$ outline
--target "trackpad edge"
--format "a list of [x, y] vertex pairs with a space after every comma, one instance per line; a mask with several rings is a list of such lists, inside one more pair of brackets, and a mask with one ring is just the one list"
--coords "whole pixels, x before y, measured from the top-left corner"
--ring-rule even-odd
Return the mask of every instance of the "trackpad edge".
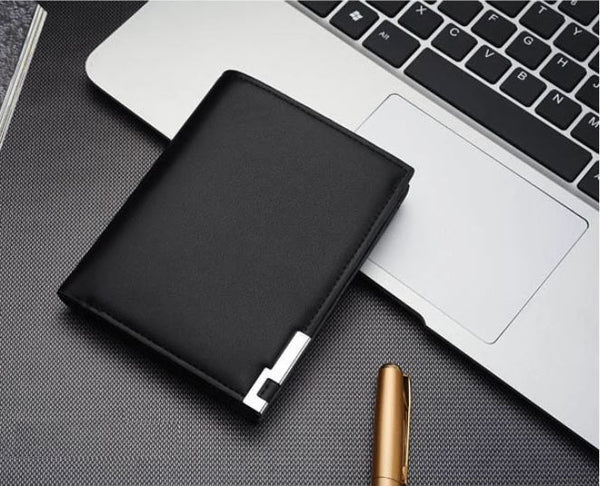
[[489, 343], [496, 341], [587, 229], [585, 220], [406, 100], [395, 94], [387, 98], [356, 132], [414, 167], [415, 172], [407, 198], [372, 252], [369, 259], [483, 341]]

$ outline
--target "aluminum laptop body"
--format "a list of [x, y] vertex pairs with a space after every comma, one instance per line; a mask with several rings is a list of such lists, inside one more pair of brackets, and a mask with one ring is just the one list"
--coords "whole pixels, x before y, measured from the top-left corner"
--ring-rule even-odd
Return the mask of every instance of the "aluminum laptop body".
[[[544, 166], [415, 80], [434, 59], [435, 35], [419, 41], [421, 46], [397, 68], [374, 52], [389, 32], [396, 33], [407, 11], [386, 15], [368, 4], [327, 2], [335, 6], [323, 15], [302, 5], [276, 2], [152, 2], [144, 6], [89, 56], [86, 69], [92, 82], [168, 138], [173, 136], [221, 73], [230, 68], [250, 74], [365, 137], [416, 168], [408, 198], [361, 271], [422, 316], [423, 323], [594, 446], [598, 445], [598, 203], [580, 188], [599, 157], [593, 149], [580, 174], [570, 181]], [[349, 32], [373, 10], [377, 19], [355, 41]], [[438, 32], [451, 22], [437, 5], [425, 5], [444, 21]], [[548, 116], [541, 109], [524, 107], [536, 120]], [[504, 16], [487, 4], [478, 15]], [[417, 58], [426, 48], [431, 56], [416, 67]], [[582, 122], [589, 109], [584, 109], [572, 126]], [[477, 18], [461, 30], [473, 31]], [[522, 11], [511, 21], [521, 26]], [[454, 65], [467, 70], [464, 59]], [[553, 44], [548, 59], [559, 51]], [[476, 49], [488, 44], [478, 38]], [[501, 94], [498, 82], [492, 90]], [[578, 150], [587, 148], [576, 140]], [[338, 19], [345, 30], [335, 27]]]

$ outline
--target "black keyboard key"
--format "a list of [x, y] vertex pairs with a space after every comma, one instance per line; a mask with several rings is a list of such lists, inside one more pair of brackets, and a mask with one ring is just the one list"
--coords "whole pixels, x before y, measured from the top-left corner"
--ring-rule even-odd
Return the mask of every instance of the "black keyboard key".
[[422, 39], [428, 38], [438, 27], [442, 22], [442, 17], [421, 3], [415, 2], [410, 5], [408, 10], [400, 17], [399, 22], [402, 25]]
[[363, 44], [366, 48], [396, 68], [400, 67], [416, 50], [420, 45], [417, 40], [394, 25], [385, 19], [367, 38]]
[[480, 2], [474, 0], [470, 1], [454, 0], [448, 0], [442, 2], [438, 7], [438, 9], [460, 24], [464, 26], [468, 24], [480, 11], [483, 8]]
[[525, 6], [529, 2], [525, 1], [515, 1], [509, 0], [491, 1], [491, 0], [487, 3], [489, 3], [496, 8], [507, 15], [511, 17], [515, 17]]
[[435, 38], [432, 43], [437, 48], [455, 60], [458, 61], [462, 60], [466, 55], [476, 44], [476, 40], [470, 35], [452, 24], [447, 24], [444, 28]]
[[599, 53], [596, 53], [592, 58], [589, 63], [589, 67], [594, 71], [597, 73], [598, 73], [599, 69]]
[[551, 49], [548, 45], [529, 34], [525, 32], [521, 32], [511, 43], [508, 47], [506, 53], [526, 66], [532, 69], [537, 68], [540, 64], [549, 54]]
[[558, 87], [566, 91], [571, 91], [580, 80], [581, 80], [585, 73], [585, 69], [573, 61], [560, 54], [556, 54], [545, 66], [541, 71], [541, 75], [553, 83]]
[[472, 29], [476, 34], [489, 42], [494, 46], [499, 47], [503, 45], [511, 35], [515, 32], [516, 28], [511, 22], [492, 11], [488, 10], [474, 25]]
[[364, 4], [357, 1], [350, 1], [343, 6], [331, 19], [330, 23], [339, 29], [351, 38], [355, 40], [359, 39], [378, 18], [378, 15]]
[[504, 57], [492, 49], [486, 46], [481, 46], [470, 59], [466, 63], [466, 67], [491, 83], [495, 83], [507, 70], [510, 66], [510, 62]]
[[577, 187], [586, 194], [591, 197], [598, 201], [599, 197], [599, 164], [597, 161], [588, 171], [580, 181]]
[[599, 107], [599, 78], [597, 75], [593, 75], [587, 79], [587, 80], [578, 91], [575, 96], [578, 100], [584, 103], [594, 110], [598, 111]]
[[588, 25], [599, 13], [599, 4], [597, 0], [588, 0], [584, 1], [562, 1], [559, 5], [559, 9], [566, 14], [584, 25]]
[[566, 129], [573, 121], [581, 111], [581, 107], [575, 102], [571, 100], [561, 93], [556, 90], [551, 90], [544, 98], [536, 108], [535, 111], [543, 117], [561, 129]]
[[331, 13], [335, 7], [341, 3], [341, 1], [301, 1], [299, 2], [317, 15], [321, 17], [325, 17]]
[[393, 17], [403, 8], [410, 2], [406, 1], [395, 1], [385, 0], [383, 1], [368, 1], [368, 3], [387, 16]]
[[593, 30], [597, 35], [599, 34], [600, 22], [596, 21], [593, 26]]
[[535, 2], [520, 19], [521, 24], [522, 24], [545, 39], [549, 39], [564, 22], [564, 17], [553, 9], [548, 7], [540, 2]]
[[588, 113], [578, 122], [572, 132], [573, 137], [580, 141], [597, 153], [599, 150], [599, 119], [598, 114]]
[[473, 77], [461, 68], [448, 61], [427, 47], [408, 66], [405, 71], [406, 75], [422, 85], [465, 114], [473, 119], [547, 168], [566, 180], [571, 181], [580, 173], [591, 158], [590, 153], [534, 116], [528, 113], [512, 101], [501, 95]]
[[573, 23], [569, 23], [563, 30], [554, 41], [555, 45], [567, 53], [571, 55], [576, 59], [581, 61], [586, 59], [591, 52], [598, 46], [598, 38], [581, 27]]
[[535, 100], [539, 97], [546, 87], [545, 83], [535, 77], [521, 68], [516, 68], [505, 80], [499, 88], [513, 98], [526, 106], [531, 106]]

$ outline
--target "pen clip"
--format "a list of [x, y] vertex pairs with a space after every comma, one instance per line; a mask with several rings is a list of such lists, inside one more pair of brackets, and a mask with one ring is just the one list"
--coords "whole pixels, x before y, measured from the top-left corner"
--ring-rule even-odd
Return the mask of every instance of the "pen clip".
[[402, 413], [403, 413], [402, 441], [403, 449], [402, 473], [404, 478], [404, 483], [408, 484], [408, 467], [409, 455], [410, 433], [411, 409], [411, 384], [409, 376], [403, 374], [403, 401], [404, 405]]

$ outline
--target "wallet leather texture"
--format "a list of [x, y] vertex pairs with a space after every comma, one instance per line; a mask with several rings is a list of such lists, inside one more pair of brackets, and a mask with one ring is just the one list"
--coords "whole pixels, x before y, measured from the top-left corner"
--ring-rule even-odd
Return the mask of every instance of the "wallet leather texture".
[[[265, 84], [234, 70], [223, 74], [59, 290], [58, 295], [68, 305], [87, 312], [129, 334], [242, 403], [263, 371], [273, 368], [297, 331], [312, 339], [406, 195], [413, 170], [403, 162]], [[280, 383], [270, 382], [271, 390], [262, 390], [264, 399], [271, 402]]]

